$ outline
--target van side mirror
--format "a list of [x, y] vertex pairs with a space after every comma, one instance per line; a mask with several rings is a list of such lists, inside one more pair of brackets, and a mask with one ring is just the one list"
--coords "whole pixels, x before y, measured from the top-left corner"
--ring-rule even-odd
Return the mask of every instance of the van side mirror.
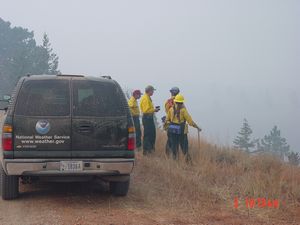
[[0, 98], [0, 110], [3, 111], [7, 111], [9, 102], [10, 102], [11, 98], [12, 97], [8, 95], [4, 95], [2, 98], [1, 100]]
[[11, 100], [11, 96], [9, 95], [4, 95], [3, 97], [3, 101], [5, 101], [9, 102]]

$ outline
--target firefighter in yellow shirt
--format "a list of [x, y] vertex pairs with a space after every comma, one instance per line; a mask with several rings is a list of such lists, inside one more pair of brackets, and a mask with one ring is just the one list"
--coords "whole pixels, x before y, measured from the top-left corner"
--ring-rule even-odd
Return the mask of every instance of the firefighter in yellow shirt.
[[139, 90], [135, 90], [132, 95], [128, 102], [128, 104], [131, 114], [132, 115], [135, 128], [136, 136], [136, 146], [138, 150], [141, 150], [141, 135], [140, 118], [140, 112], [137, 100], [141, 98], [141, 91]]
[[[180, 93], [180, 89], [177, 87], [172, 87], [170, 90], [171, 96], [165, 103], [165, 111], [167, 116], [169, 109], [173, 107], [174, 105], [174, 100], [177, 94], [178, 95]], [[171, 152], [171, 145], [169, 132], [166, 129], [167, 133], [167, 139], [166, 148], [165, 150], [167, 155], [169, 155]], [[163, 123], [165, 122], [165, 118], [167, 117], [163, 117], [163, 120], [162, 118]]]
[[167, 114], [170, 108], [174, 106], [174, 100], [177, 94], [178, 95], [180, 93], [180, 89], [177, 87], [172, 87], [170, 90], [171, 96], [165, 103], [165, 110], [166, 114]]
[[140, 108], [143, 115], [142, 117], [142, 121], [144, 129], [143, 146], [143, 154], [146, 155], [150, 153], [154, 152], [155, 148], [156, 134], [156, 129], [154, 121], [154, 113], [158, 112], [160, 110], [160, 106], [154, 107], [151, 97], [152, 96], [153, 96], [155, 90], [153, 86], [150, 85], [145, 88], [145, 93], [142, 97], [140, 103]]
[[187, 122], [190, 126], [197, 128], [200, 132], [201, 130], [189, 114], [183, 103], [184, 103], [184, 97], [179, 94], [175, 97], [174, 102], [175, 102], [174, 106], [169, 109], [166, 120], [166, 123], [168, 127], [168, 130], [170, 137], [172, 153], [173, 153], [173, 158], [176, 159], [178, 158], [178, 154], [179, 146], [179, 144], [182, 150], [182, 151], [186, 158], [186, 161], [190, 161], [190, 157], [188, 151], [188, 141], [184, 139], [187, 138], [186, 132], [187, 132], [185, 127]]

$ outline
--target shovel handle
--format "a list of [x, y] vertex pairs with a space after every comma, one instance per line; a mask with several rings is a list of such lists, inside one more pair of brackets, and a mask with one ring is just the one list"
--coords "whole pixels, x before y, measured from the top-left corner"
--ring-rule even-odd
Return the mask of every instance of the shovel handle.
[[201, 148], [200, 139], [200, 131], [198, 129], [198, 148], [200, 149]]

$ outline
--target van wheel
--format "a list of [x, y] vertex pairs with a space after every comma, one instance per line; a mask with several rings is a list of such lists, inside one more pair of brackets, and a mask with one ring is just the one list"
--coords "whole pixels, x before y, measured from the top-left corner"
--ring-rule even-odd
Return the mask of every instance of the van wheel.
[[110, 192], [115, 196], [126, 196], [128, 192], [130, 183], [129, 179], [128, 181], [122, 182], [110, 182]]
[[15, 199], [18, 197], [19, 193], [19, 177], [17, 176], [8, 176], [4, 171], [1, 164], [0, 169], [0, 191], [3, 200], [10, 200]]

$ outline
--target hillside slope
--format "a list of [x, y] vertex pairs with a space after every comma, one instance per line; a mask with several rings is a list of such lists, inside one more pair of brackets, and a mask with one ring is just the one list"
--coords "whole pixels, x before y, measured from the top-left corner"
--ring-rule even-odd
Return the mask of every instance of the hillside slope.
[[[213, 220], [223, 220], [227, 218], [241, 219], [241, 224], [246, 224], [245, 221], [268, 222], [272, 223], [295, 224], [300, 224], [300, 168], [294, 167], [282, 162], [270, 155], [261, 155], [253, 156], [240, 151], [217, 147], [202, 140], [200, 149], [198, 149], [196, 140], [191, 140], [191, 153], [193, 161], [192, 165], [187, 165], [182, 158], [179, 163], [167, 158], [164, 153], [165, 135], [160, 132], [158, 141], [157, 152], [153, 157], [144, 157], [138, 161], [137, 169], [135, 175], [135, 184], [133, 188], [136, 192], [140, 192], [153, 208], [160, 206], [162, 210], [167, 209], [175, 215], [182, 215], [182, 218], [186, 218], [189, 222], [200, 221], [204, 218], [209, 218]], [[253, 205], [254, 198], [257, 204]], [[266, 205], [263, 203], [266, 199]]]

